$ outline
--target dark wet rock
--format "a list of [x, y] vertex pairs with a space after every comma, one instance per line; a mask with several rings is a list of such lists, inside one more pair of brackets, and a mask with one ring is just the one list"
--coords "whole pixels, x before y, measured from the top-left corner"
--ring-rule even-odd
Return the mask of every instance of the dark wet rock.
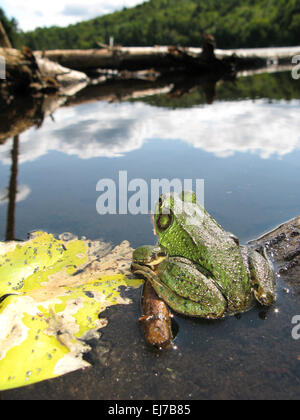
[[74, 241], [72, 240], [77, 240], [78, 238], [77, 236], [71, 233], [67, 232], [66, 232], [59, 235], [59, 239], [65, 242]]
[[283, 282], [288, 284], [292, 284], [297, 292], [300, 293], [300, 237], [299, 239], [300, 231], [300, 215], [293, 220], [289, 221], [254, 241], [250, 241], [250, 245], [256, 248], [263, 246], [265, 247], [269, 255], [275, 264], [277, 272]]
[[300, 257], [300, 248], [296, 250], [285, 256], [285, 261], [289, 261], [290, 263], [290, 261], [295, 262], [296, 259], [299, 255]]
[[111, 347], [109, 343], [106, 343], [102, 341], [101, 341], [96, 345], [95, 349], [94, 356], [96, 356], [98, 363], [102, 364], [104, 367], [108, 367], [110, 365], [111, 359]]

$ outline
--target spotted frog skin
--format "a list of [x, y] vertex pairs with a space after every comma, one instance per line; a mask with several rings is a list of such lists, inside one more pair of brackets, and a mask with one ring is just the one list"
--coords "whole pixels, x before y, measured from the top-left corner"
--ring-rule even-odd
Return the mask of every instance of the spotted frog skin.
[[256, 299], [263, 306], [271, 306], [276, 300], [276, 284], [274, 271], [264, 249], [258, 251], [245, 246], [241, 246], [237, 237], [223, 229], [204, 209], [196, 200], [195, 194], [191, 192], [165, 194], [161, 196], [156, 206], [155, 217], [155, 229], [158, 236], [158, 246], [142, 246], [133, 253], [132, 271], [137, 275], [141, 275], [150, 281], [157, 294], [175, 311], [184, 315], [212, 319], [222, 318], [228, 313], [234, 314], [243, 312], [251, 308]]

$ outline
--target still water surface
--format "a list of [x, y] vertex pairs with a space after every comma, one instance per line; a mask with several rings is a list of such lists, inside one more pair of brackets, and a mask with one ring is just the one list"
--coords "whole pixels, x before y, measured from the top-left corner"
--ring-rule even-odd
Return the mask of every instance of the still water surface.
[[[116, 245], [126, 238], [134, 247], [155, 242], [149, 215], [112, 215], [100, 216], [96, 211], [97, 192], [96, 185], [100, 179], [110, 178], [118, 182], [119, 171], [127, 170], [129, 179], [142, 178], [150, 184], [152, 178], [205, 179], [205, 208], [229, 231], [233, 231], [244, 243], [300, 213], [300, 101], [297, 86], [286, 73], [284, 80], [293, 87], [280, 97], [282, 78], [275, 75], [262, 79], [256, 76], [255, 85], [265, 83], [254, 95], [224, 86], [221, 97], [209, 106], [197, 100], [183, 106], [160, 97], [151, 100], [119, 103], [97, 102], [56, 110], [54, 120], [48, 117], [40, 129], [31, 129], [20, 136], [19, 166], [15, 237], [24, 240], [28, 232], [39, 228], [56, 234], [66, 231], [93, 239], [101, 238]], [[262, 308], [255, 308], [240, 319], [233, 318], [214, 323], [176, 317], [179, 327], [176, 343], [179, 350], [160, 353], [147, 349], [136, 321], [140, 311], [139, 304], [140, 291], [131, 292], [134, 303], [128, 308], [113, 308], [107, 311], [111, 326], [103, 331], [103, 340], [95, 345], [90, 357], [94, 368], [39, 385], [7, 393], [7, 397], [28, 398], [34, 397], [97, 398], [154, 398], [158, 399], [187, 398], [300, 398], [300, 346], [291, 336], [291, 318], [298, 313], [299, 304], [293, 290], [288, 296], [282, 292], [284, 285], [279, 282], [279, 313], [270, 310], [266, 320], [259, 316]], [[6, 189], [9, 183], [12, 139], [0, 147], [0, 239], [5, 239], [7, 202]], [[245, 86], [250, 83], [245, 77]]]

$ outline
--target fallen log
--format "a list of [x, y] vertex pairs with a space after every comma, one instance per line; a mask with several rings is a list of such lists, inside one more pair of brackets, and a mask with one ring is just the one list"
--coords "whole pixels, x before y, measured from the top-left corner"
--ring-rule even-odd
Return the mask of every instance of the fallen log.
[[87, 72], [100, 68], [105, 69], [128, 70], [132, 71], [153, 68], [159, 71], [169, 70], [171, 68], [184, 68], [188, 71], [197, 72], [226, 70], [228, 71], [232, 65], [238, 69], [260, 67], [265, 66], [270, 58], [264, 55], [258, 55], [252, 54], [249, 56], [245, 55], [239, 56], [234, 50], [231, 54], [221, 50], [217, 50], [214, 60], [208, 60], [208, 54], [203, 49], [170, 47], [166, 46], [156, 46], [152, 47], [121, 47], [97, 49], [79, 50], [52, 50], [34, 53], [39, 56], [43, 56], [64, 66], [76, 70]]
[[[228, 58], [221, 60], [215, 56], [214, 52], [216, 45], [214, 36], [206, 34], [203, 40], [203, 47], [199, 53], [194, 53], [189, 48], [173, 47], [164, 47], [154, 46], [156, 47], [124, 48], [119, 46], [113, 47], [106, 47], [101, 44], [101, 50], [65, 50], [47, 51], [43, 52], [43, 56], [59, 63], [67, 67], [84, 71], [91, 71], [98, 68], [135, 71], [137, 70], [153, 68], [162, 72], [168, 72], [172, 69], [183, 69], [188, 73], [215, 72], [222, 73], [232, 71], [232, 64], [237, 64], [236, 56], [231, 64]], [[37, 52], [37, 55], [42, 54]]]
[[42, 59], [35, 59], [30, 50], [19, 51], [14, 49], [0, 49], [0, 54], [5, 58], [6, 64], [6, 80], [0, 80], [0, 144], [2, 144], [9, 138], [17, 136], [21, 134], [32, 126], [40, 127], [45, 117], [51, 114], [66, 102], [69, 96], [72, 96], [87, 85], [89, 80], [85, 74], [70, 70], [48, 60]]
[[277, 64], [290, 64], [293, 57], [300, 54], [300, 46], [295, 46], [291, 47], [277, 47], [259, 48], [243, 49], [221, 50], [215, 50], [216, 57], [223, 58], [235, 55], [243, 59], [247, 58], [251, 59], [257, 57], [266, 60], [268, 65]]
[[69, 93], [68, 90], [71, 87], [81, 85], [87, 85], [89, 81], [88, 76], [84, 73], [77, 71], [64, 67], [59, 64], [47, 59], [42, 57], [36, 56], [36, 61], [41, 74], [45, 77], [56, 80], [59, 84], [61, 88], [63, 88], [64, 94], [73, 95], [74, 91], [72, 89]]
[[8, 105], [18, 96], [22, 96], [39, 92], [46, 93], [59, 91], [59, 84], [53, 79], [44, 77], [39, 70], [35, 57], [29, 49], [25, 48], [21, 51], [15, 49], [5, 48], [0, 48], [0, 55], [5, 60], [6, 70], [5, 79], [0, 81], [0, 108]]
[[0, 48], [0, 55], [5, 62], [6, 68], [6, 78], [0, 81], [0, 107], [7, 106], [17, 97], [32, 94], [37, 94], [54, 93], [60, 91], [60, 93], [71, 95], [88, 84], [89, 79], [85, 74], [65, 68], [60, 65], [46, 59], [34, 55], [30, 49], [24, 47], [22, 51], [10, 48]]
[[0, 56], [4, 57], [6, 65], [6, 78], [0, 81], [0, 144], [2, 144], [9, 138], [17, 136], [21, 134], [32, 126], [40, 127], [45, 117], [53, 112], [67, 101], [68, 96], [72, 96], [87, 85], [89, 80], [86, 75], [63, 67], [46, 59], [38, 58], [36, 59], [29, 49], [18, 50], [9, 48], [0, 48]]
[[[87, 71], [98, 68], [124, 70], [124, 69], [135, 70], [154, 67], [156, 68], [161, 66], [163, 61], [166, 66], [169, 64], [166, 58], [168, 51], [167, 47], [157, 47], [149, 48], [126, 48], [75, 50], [52, 50], [43, 52], [43, 56], [66, 67], [82, 71]], [[35, 53], [40, 56], [41, 52]]]

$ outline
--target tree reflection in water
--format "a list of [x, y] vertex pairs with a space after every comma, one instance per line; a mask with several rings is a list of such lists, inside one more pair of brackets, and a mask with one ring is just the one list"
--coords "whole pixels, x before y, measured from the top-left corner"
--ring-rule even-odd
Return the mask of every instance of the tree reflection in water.
[[13, 146], [11, 152], [12, 161], [11, 170], [10, 181], [8, 189], [8, 199], [7, 218], [6, 233], [5, 237], [6, 241], [15, 240], [15, 213], [16, 207], [17, 189], [18, 167], [19, 145], [19, 137], [18, 135], [13, 138]]

